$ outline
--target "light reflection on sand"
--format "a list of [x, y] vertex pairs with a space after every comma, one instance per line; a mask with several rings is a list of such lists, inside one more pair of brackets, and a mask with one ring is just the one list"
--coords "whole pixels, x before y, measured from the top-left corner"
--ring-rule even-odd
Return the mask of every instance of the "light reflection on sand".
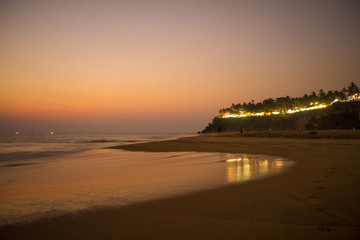
[[[58, 213], [75, 211], [96, 206], [125, 205], [223, 186], [230, 183], [252, 180], [279, 172], [289, 161], [269, 156], [234, 154], [183, 152], [174, 153], [170, 152], [164, 153], [131, 152], [109, 149], [94, 150], [48, 158], [6, 161], [0, 161], [0, 224], [27, 221]], [[234, 162], [225, 162], [229, 159], [242, 159]]]

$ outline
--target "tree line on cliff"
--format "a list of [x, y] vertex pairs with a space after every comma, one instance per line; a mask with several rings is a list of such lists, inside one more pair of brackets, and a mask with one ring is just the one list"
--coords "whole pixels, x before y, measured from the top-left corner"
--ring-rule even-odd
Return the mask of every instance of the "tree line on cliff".
[[317, 95], [314, 91], [310, 94], [305, 94], [301, 97], [288, 97], [290, 96], [275, 98], [277, 99], [269, 98], [266, 99], [261, 102], [255, 103], [254, 100], [248, 103], [244, 102], [243, 104], [239, 103], [235, 104], [234, 103], [229, 107], [218, 110], [221, 115], [227, 113], [252, 112], [269, 112], [277, 110], [281, 110], [285, 111], [289, 109], [293, 109], [296, 107], [304, 107], [309, 106], [313, 103], [317, 102], [327, 104], [331, 103], [334, 99], [338, 99], [339, 101], [346, 100], [346, 98], [360, 92], [359, 87], [352, 81], [349, 86], [344, 88], [340, 91], [336, 90], [335, 91], [329, 90], [331, 91], [326, 92], [322, 89], [320, 89]]
[[[228, 108], [220, 109], [220, 115], [214, 118], [212, 122], [201, 131], [202, 133], [211, 132], [232, 132], [237, 131], [280, 130], [323, 129], [360, 129], [360, 101], [350, 102], [344, 102], [348, 97], [360, 92], [359, 88], [355, 83], [351, 82], [349, 86], [344, 88], [340, 91], [326, 91], [320, 90], [317, 95], [314, 91], [310, 95], [306, 94], [302, 97], [295, 98], [287, 97], [274, 99], [270, 98], [264, 100], [258, 103], [251, 102], [242, 104], [233, 104]], [[327, 108], [312, 111], [300, 112], [293, 114], [283, 114], [259, 117], [254, 116], [239, 118], [222, 118], [221, 115], [226, 113], [255, 112], [269, 112], [277, 110], [281, 110], [285, 113], [287, 109], [292, 109], [296, 107], [306, 107], [316, 102], [328, 104], [334, 101], [334, 99], [340, 100]]]

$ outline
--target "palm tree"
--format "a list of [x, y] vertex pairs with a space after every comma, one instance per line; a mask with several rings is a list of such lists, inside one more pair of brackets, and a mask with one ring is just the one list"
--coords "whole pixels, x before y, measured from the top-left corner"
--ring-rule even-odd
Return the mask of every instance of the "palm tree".
[[326, 94], [323, 89], [320, 89], [318, 96], [319, 101], [324, 101], [325, 100]]
[[354, 95], [355, 94], [360, 92], [359, 87], [353, 82], [351, 82], [349, 86], [348, 86], [346, 91], [349, 95], [350, 96]]

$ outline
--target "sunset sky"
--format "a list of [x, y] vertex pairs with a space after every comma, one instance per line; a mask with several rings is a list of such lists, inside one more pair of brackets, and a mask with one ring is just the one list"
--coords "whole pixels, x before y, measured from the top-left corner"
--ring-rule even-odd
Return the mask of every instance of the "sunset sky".
[[260, 101], [268, 97], [297, 96], [320, 90], [340, 90], [351, 82], [360, 85], [360, 1], [354, 0], [207, 0], [156, 1], [148, 0], [137, 1], [93, 0], [1, 0], [0, 7], [0, 133], [25, 132], [149, 132], [195, 132], [203, 129], [222, 108], [238, 102]]

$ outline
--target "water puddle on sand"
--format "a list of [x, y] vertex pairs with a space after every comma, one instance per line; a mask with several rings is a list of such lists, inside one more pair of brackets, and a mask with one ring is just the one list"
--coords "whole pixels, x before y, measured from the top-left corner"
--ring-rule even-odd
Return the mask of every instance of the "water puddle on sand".
[[162, 198], [224, 186], [228, 184], [244, 182], [270, 176], [279, 173], [294, 163], [282, 158], [263, 155], [211, 153], [187, 152], [164, 152], [160, 153], [140, 152], [132, 152], [110, 149], [100, 149], [48, 158], [6, 161], [0, 163], [0, 224], [29, 221], [54, 214], [75, 211], [96, 206], [127, 205], [144, 201]]

